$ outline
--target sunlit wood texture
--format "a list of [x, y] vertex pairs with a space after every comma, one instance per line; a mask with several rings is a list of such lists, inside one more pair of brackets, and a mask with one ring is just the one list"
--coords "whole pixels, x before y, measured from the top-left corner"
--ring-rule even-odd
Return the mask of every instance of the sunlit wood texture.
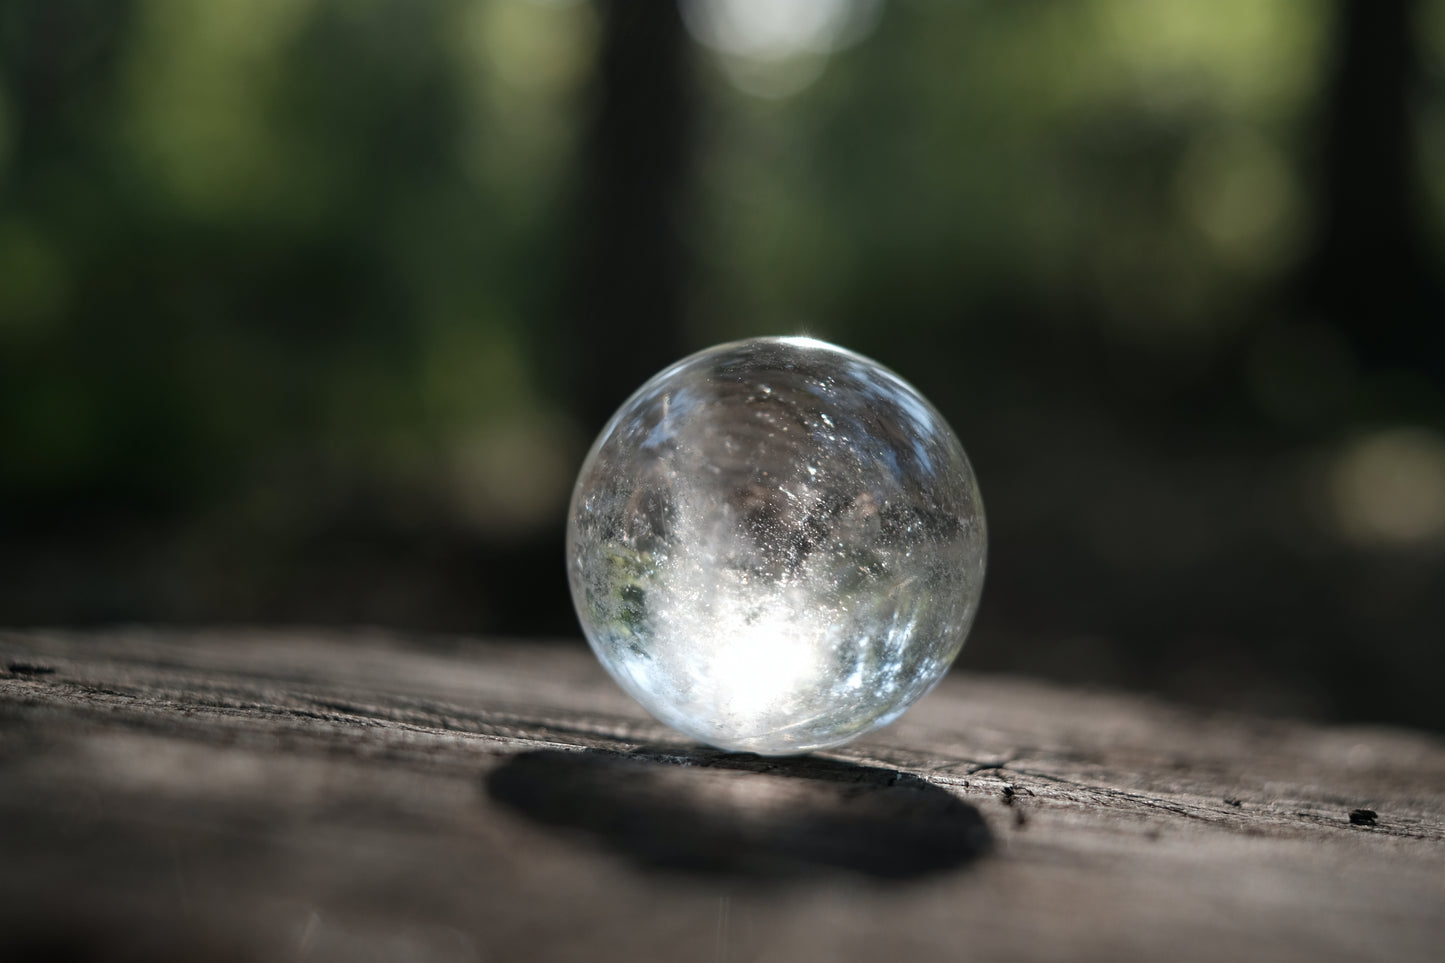
[[690, 746], [652, 722], [618, 691], [581, 646], [264, 631], [136, 631], [0, 632], [0, 957], [7, 960], [778, 959], [1432, 960], [1445, 941], [1445, 745], [1421, 733], [1205, 715], [1145, 699], [955, 673], [896, 726], [847, 748], [794, 761], [725, 756]]

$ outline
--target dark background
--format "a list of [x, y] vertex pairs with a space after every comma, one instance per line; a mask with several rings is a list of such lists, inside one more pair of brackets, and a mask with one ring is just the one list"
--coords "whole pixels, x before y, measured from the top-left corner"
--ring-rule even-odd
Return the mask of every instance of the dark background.
[[365, 623], [428, 631], [576, 637], [562, 563], [563, 508], [586, 445], [614, 407], [651, 373], [693, 349], [746, 335], [808, 332], [868, 354], [906, 376], [948, 416], [972, 457], [990, 514], [991, 566], [981, 614], [960, 665], [1147, 689], [1217, 707], [1445, 727], [1445, 297], [1445, 1], [1176, 0], [579, 2], [509, 0], [12, 0], [0, 6], [0, 624], [154, 622]]

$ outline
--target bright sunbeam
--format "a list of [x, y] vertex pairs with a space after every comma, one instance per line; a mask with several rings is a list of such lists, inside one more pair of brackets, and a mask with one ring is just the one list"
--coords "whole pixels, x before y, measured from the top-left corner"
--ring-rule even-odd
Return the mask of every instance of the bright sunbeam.
[[[763, 720], [796, 701], [825, 675], [832, 646], [793, 611], [767, 611], [745, 615], [736, 610], [719, 621], [712, 631], [719, 644], [702, 650], [697, 672], [711, 692], [726, 693], [726, 703], [718, 706], [719, 711], [739, 720]], [[785, 605], [770, 608], [791, 609]]]
[[684, 0], [680, 8], [688, 28], [696, 40], [718, 53], [729, 80], [741, 91], [759, 96], [777, 98], [797, 93], [821, 76], [829, 55], [862, 41], [873, 29], [881, 12], [882, 0], [793, 0], [787, 3], [770, 0]]

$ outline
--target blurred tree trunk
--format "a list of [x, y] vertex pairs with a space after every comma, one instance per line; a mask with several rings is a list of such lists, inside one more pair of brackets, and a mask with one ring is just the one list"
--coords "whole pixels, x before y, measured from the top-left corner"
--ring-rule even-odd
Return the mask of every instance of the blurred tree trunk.
[[1445, 345], [1435, 313], [1441, 297], [1428, 263], [1419, 208], [1422, 203], [1412, 111], [1421, 73], [1413, 35], [1418, 4], [1413, 0], [1340, 0], [1336, 16], [1333, 72], [1325, 92], [1320, 187], [1321, 224], [1317, 245], [1304, 273], [1304, 300], [1315, 316], [1343, 331], [1365, 369], [1423, 369], [1439, 384], [1445, 374]]
[[0, 92], [8, 101], [11, 148], [9, 185], [18, 188], [30, 174], [43, 173], [53, 167], [57, 154], [76, 150], [77, 130], [77, 102], [94, 107], [112, 94], [135, 8], [133, 0], [14, 0], [0, 6]]
[[644, 379], [681, 355], [683, 339], [681, 329], [688, 263], [685, 249], [692, 177], [696, 102], [692, 47], [675, 4], [603, 0], [598, 5], [602, 31], [591, 104], [592, 115], [584, 149], [581, 194], [563, 329], [570, 342], [566, 351], [572, 369], [567, 387], [580, 427], [590, 435]]

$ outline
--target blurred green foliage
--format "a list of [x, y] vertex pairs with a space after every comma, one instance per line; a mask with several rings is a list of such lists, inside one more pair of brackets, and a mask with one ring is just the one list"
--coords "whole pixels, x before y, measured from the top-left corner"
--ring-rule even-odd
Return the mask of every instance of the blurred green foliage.
[[557, 188], [567, 166], [568, 129], [557, 115], [580, 70], [586, 27], [538, 8], [533, 35], [572, 25], [535, 52], [546, 73], [516, 85], [492, 31], [516, 31], [514, 4], [245, 2], [27, 3], [8, 5], [5, 20], [7, 149], [0, 253], [5, 345], [0, 405], [7, 415], [4, 482], [9, 496], [46, 494], [164, 505], [236, 493], [290, 459], [342, 472], [425, 475], [473, 434], [536, 415], [535, 380], [524, 357], [557, 247]]
[[[575, 0], [14, 0], [0, 7], [0, 489], [4, 620], [177, 617], [362, 619], [454, 628], [568, 630], [556, 534], [576, 463], [606, 412], [577, 409], [567, 378], [588, 360], [569, 337], [569, 302], [597, 102], [599, 47], [628, 20]], [[1212, 594], [1238, 602], [1237, 615], [1179, 630], [1199, 645], [1229, 634], [1275, 638], [1286, 662], [1310, 627], [1342, 617], [1315, 597], [1336, 585], [1309, 565], [1350, 568], [1386, 542], [1438, 573], [1445, 514], [1440, 358], [1380, 367], [1359, 356], [1346, 323], [1316, 317], [1296, 287], [1320, 241], [1329, 186], [1320, 153], [1342, 7], [1322, 0], [1030, 0], [1018, 3], [816, 0], [833, 25], [753, 48], [708, 34], [705, 2], [690, 0], [697, 129], [681, 243], [691, 255], [686, 304], [667, 343], [612, 320], [608, 332], [657, 368], [676, 352], [737, 336], [805, 330], [867, 352], [915, 381], [954, 421], [979, 466], [1003, 563], [993, 623], [998, 638], [1052, 632], [1125, 638], [1123, 681], [1157, 681], [1160, 666], [1126, 646]], [[1445, 267], [1445, 0], [1414, 4], [1413, 171], [1426, 276]], [[1306, 573], [1283, 587], [1288, 606], [1250, 594], [1259, 574], [1240, 557]], [[1414, 516], [1372, 506], [1374, 469], [1413, 492]], [[1380, 626], [1362, 615], [1329, 644], [1343, 647]], [[1358, 434], [1406, 427], [1387, 447]], [[1407, 636], [1435, 616], [1390, 624]], [[1422, 588], [1396, 605], [1421, 612]], [[1042, 599], [1068, 606], [1050, 623]], [[1098, 573], [1068, 589], [1081, 565]]]

